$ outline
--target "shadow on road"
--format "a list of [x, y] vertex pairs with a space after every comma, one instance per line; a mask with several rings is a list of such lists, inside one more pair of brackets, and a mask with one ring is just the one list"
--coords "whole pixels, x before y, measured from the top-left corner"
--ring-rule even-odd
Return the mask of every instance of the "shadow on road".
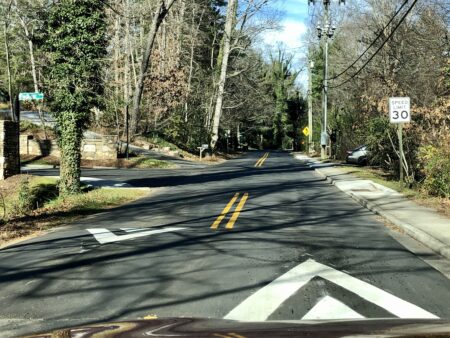
[[[73, 324], [135, 317], [153, 311], [171, 311], [174, 316], [185, 315], [189, 305], [199, 310], [191, 316], [207, 312], [211, 302], [221, 312], [206, 314], [212, 317], [222, 316], [230, 310], [229, 305], [220, 305], [225, 296], [239, 299], [270, 282], [280, 274], [311, 257], [319, 261], [331, 262], [341, 270], [351, 271], [354, 277], [367, 278], [368, 270], [373, 279], [381, 281], [399, 275], [406, 281], [416, 275], [424, 276], [431, 283], [443, 283], [428, 265], [416, 259], [403, 247], [387, 235], [385, 228], [366, 210], [313, 174], [311, 169], [295, 162], [287, 163], [283, 154], [273, 153], [263, 168], [256, 168], [247, 160], [240, 159], [202, 173], [186, 174], [179, 177], [158, 176], [152, 177], [132, 178], [127, 182], [137, 186], [163, 186], [170, 187], [161, 193], [76, 223], [68, 233], [62, 232], [0, 250], [0, 286], [4, 293], [12, 292], [13, 296], [8, 306], [17, 307], [18, 302], [25, 302], [23, 306], [31, 306], [37, 301], [46, 308], [47, 319], [55, 321], [74, 318]], [[133, 227], [158, 229], [172, 226], [183, 227], [182, 231], [101, 245], [84, 229]], [[210, 226], [235, 192], [249, 193], [249, 199], [233, 230], [211, 230]], [[61, 310], [57, 303], [73, 304]], [[21, 289], [20, 294], [14, 294], [13, 289]], [[251, 279], [253, 271], [258, 278]]]

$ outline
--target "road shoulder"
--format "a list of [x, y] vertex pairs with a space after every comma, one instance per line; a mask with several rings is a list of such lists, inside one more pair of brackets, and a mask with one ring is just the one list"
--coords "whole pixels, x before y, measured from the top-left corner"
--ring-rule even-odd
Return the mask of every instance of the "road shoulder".
[[[17, 175], [4, 182], [2, 186], [3, 194], [4, 214], [0, 224], [0, 250], [23, 241], [42, 236], [63, 226], [81, 218], [85, 218], [132, 202], [150, 195], [155, 189], [132, 187], [126, 183], [90, 178], [82, 180], [85, 185], [80, 193], [63, 197], [57, 195], [57, 177], [43, 177], [23, 175]], [[27, 209], [23, 207], [26, 203]]]
[[431, 208], [424, 207], [408, 199], [401, 194], [391, 189], [367, 179], [361, 179], [350, 174], [340, 169], [333, 164], [321, 164], [303, 155], [296, 155], [296, 158], [303, 161], [316, 171], [316, 173], [325, 179], [331, 184], [351, 197], [360, 204], [398, 227], [411, 237], [450, 260], [450, 220]]

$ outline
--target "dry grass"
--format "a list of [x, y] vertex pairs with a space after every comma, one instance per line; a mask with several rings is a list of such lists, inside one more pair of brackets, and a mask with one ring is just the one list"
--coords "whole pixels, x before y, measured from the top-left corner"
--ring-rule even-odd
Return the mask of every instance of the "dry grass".
[[[88, 190], [76, 195], [65, 197], [57, 197], [56, 179], [22, 175], [18, 175], [5, 180], [0, 183], [1, 191], [5, 201], [6, 213], [0, 225], [0, 247], [17, 240], [17, 239], [38, 234], [48, 229], [70, 222], [86, 215], [97, 213], [116, 206], [135, 200], [149, 193], [148, 191], [137, 189], [100, 189]], [[30, 188], [35, 197], [41, 202], [35, 209], [25, 213], [17, 213], [18, 193], [20, 182], [27, 178], [30, 183]]]
[[191, 161], [200, 162], [206, 164], [217, 164], [225, 162], [227, 160], [236, 158], [242, 155], [242, 152], [227, 153], [221, 152], [216, 152], [212, 155], [206, 155], [203, 153], [201, 162], [199, 156], [194, 155], [190, 154], [184, 156], [184, 159], [187, 159]]
[[450, 199], [442, 198], [442, 197], [420, 196], [416, 196], [414, 199], [416, 202], [424, 206], [435, 209], [441, 214], [445, 216], [450, 218]]
[[81, 166], [85, 168], [100, 167], [125, 168], [131, 169], [134, 168], [142, 169], [163, 168], [173, 168], [174, 166], [170, 162], [156, 159], [149, 158], [144, 156], [138, 156], [134, 157], [130, 157], [128, 160], [125, 158], [119, 158], [116, 160], [88, 160], [82, 159]]

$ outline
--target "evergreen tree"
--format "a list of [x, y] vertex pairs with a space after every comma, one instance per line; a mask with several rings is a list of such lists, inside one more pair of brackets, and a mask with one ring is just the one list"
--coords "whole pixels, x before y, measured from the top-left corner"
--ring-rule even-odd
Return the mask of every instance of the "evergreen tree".
[[289, 57], [279, 50], [277, 58], [272, 57], [271, 68], [269, 74], [269, 82], [272, 88], [275, 105], [275, 111], [273, 115], [273, 142], [275, 147], [280, 148], [288, 145], [282, 145], [287, 135], [286, 135], [289, 117], [288, 114], [288, 102], [290, 91], [294, 90], [295, 84], [295, 80], [298, 76], [298, 72], [292, 70], [292, 57]]
[[97, 105], [103, 90], [102, 77], [102, 59], [106, 53], [106, 24], [103, 1], [85, 0], [61, 0], [54, 2], [48, 10], [45, 24], [43, 46], [48, 53], [49, 62], [46, 71], [48, 97], [57, 122], [56, 129], [61, 156], [60, 174], [61, 178], [59, 189], [61, 194], [72, 194], [80, 191], [80, 163], [81, 157], [80, 150], [83, 134], [89, 120], [90, 110]]

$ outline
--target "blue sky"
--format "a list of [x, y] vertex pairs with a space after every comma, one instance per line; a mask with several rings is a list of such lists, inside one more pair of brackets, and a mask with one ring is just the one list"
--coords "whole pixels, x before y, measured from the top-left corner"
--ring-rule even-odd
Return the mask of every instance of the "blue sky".
[[281, 24], [282, 28], [279, 32], [275, 32], [265, 33], [264, 40], [267, 44], [276, 46], [279, 41], [285, 44], [287, 48], [294, 48], [299, 46], [302, 44], [303, 36], [307, 29], [308, 11], [308, 7], [307, 0], [281, 0], [273, 3], [272, 7], [283, 12], [284, 14]]
[[308, 9], [307, 0], [286, 0], [281, 3], [280, 8], [284, 9], [286, 11], [285, 16], [286, 20], [290, 20], [300, 22], [305, 22], [308, 18]]

